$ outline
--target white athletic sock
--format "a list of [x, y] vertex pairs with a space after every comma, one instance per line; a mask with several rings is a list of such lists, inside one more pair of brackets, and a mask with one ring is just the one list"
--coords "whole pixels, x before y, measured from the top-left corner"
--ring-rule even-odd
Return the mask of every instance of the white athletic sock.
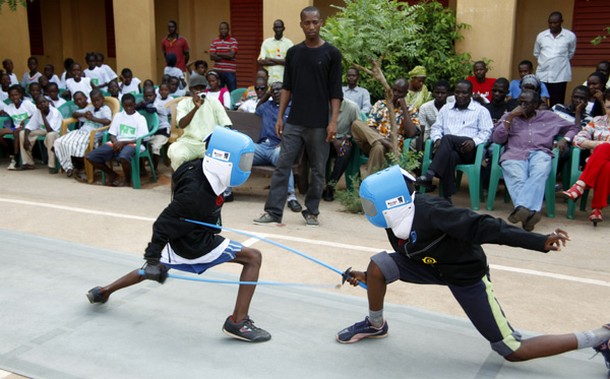
[[381, 328], [382, 327], [384, 322], [383, 317], [383, 309], [376, 311], [369, 310], [369, 320], [373, 327], [377, 328]]
[[610, 329], [603, 327], [601, 328], [584, 332], [580, 332], [574, 333], [577, 339], [578, 345], [578, 349], [593, 347], [596, 347], [600, 345], [604, 342], [610, 339]]

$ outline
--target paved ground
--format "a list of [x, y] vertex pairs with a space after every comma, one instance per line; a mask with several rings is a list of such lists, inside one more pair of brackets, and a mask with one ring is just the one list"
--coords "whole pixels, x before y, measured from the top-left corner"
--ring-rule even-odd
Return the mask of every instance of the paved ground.
[[[108, 282], [124, 272], [141, 264], [141, 254], [149, 239], [152, 221], [169, 201], [168, 176], [142, 190], [85, 185], [61, 176], [50, 176], [43, 168], [29, 172], [0, 171], [0, 203], [5, 214], [0, 254], [9, 267], [0, 296], [0, 320], [11, 327], [0, 332], [0, 369], [36, 377], [201, 377], [201, 372], [229, 377], [289, 377], [343, 377], [384, 372], [388, 378], [406, 374], [412, 377], [602, 377], [605, 373], [601, 357], [588, 361], [592, 351], [570, 353], [557, 358], [516, 365], [504, 363], [489, 350], [486, 342], [477, 335], [445, 288], [395, 284], [389, 288], [387, 314], [392, 333], [389, 339], [345, 346], [333, 342], [335, 331], [362, 318], [367, 310], [363, 290], [344, 287], [338, 289], [258, 288], [251, 315], [259, 325], [272, 331], [273, 341], [256, 346], [228, 341], [220, 331], [221, 323], [232, 308], [235, 288], [174, 280], [161, 287], [151, 282], [116, 294], [116, 298], [103, 307], [90, 306], [83, 295], [90, 287]], [[608, 249], [608, 224], [593, 228], [579, 211], [576, 220], [565, 220], [565, 205], [559, 200], [556, 219], [544, 218], [537, 230], [546, 234], [558, 226], [569, 231], [574, 241], [560, 253], [544, 254], [499, 246], [487, 246], [496, 293], [514, 327], [539, 333], [557, 333], [595, 327], [608, 321], [610, 291]], [[250, 221], [261, 213], [268, 179], [254, 178], [236, 191], [236, 201], [225, 206], [223, 217], [226, 226], [263, 234], [342, 269], [351, 266], [363, 269], [372, 253], [389, 248], [382, 231], [371, 226], [363, 217], [342, 212], [340, 203], [322, 203], [321, 228], [306, 228], [300, 215], [287, 211], [284, 227], [255, 227]], [[337, 274], [278, 248], [230, 233], [226, 235], [260, 249], [265, 254], [261, 279], [334, 285], [340, 281]], [[208, 277], [235, 278], [237, 266], [224, 265], [210, 272]], [[498, 196], [496, 215], [505, 217], [511, 208]], [[457, 205], [469, 204], [465, 194], [455, 198]]]

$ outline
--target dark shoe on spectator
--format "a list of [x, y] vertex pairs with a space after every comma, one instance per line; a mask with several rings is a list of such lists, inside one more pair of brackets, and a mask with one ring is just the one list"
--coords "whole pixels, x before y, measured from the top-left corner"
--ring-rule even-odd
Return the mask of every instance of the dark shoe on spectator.
[[265, 212], [258, 218], [253, 220], [253, 223], [259, 225], [274, 225], [279, 223], [282, 221], [277, 218], [273, 216], [266, 212]]
[[536, 224], [540, 221], [542, 217], [542, 213], [541, 212], [531, 211], [531, 213], [523, 224], [523, 229], [529, 232], [529, 231], [533, 231]]
[[524, 223], [527, 219], [529, 217], [530, 213], [529, 209], [526, 208], [522, 206], [518, 206], [513, 209], [513, 211], [509, 214], [508, 219], [508, 221], [514, 224], [518, 223], [519, 222]]
[[334, 187], [330, 186], [326, 186], [322, 194], [322, 196], [323, 200], [328, 201], [333, 201], [334, 199], [334, 191], [335, 193]]
[[20, 170], [34, 170], [36, 166], [28, 164], [23, 164], [20, 168]]
[[59, 171], [56, 168], [50, 167], [48, 169], [49, 174], [58, 174]]
[[288, 200], [287, 204], [290, 210], [293, 212], [297, 213], [302, 211], [302, 207], [300, 203], [295, 199], [291, 199], [293, 200]]
[[317, 216], [312, 214], [307, 210], [304, 210], [301, 212], [306, 222], [306, 226], [314, 227], [318, 227], [319, 225], [319, 223], [317, 219]]
[[415, 183], [417, 186], [422, 187], [427, 191], [432, 192], [436, 190], [436, 185], [432, 184], [432, 180], [428, 179], [426, 176], [422, 175], [422, 176], [417, 177]]

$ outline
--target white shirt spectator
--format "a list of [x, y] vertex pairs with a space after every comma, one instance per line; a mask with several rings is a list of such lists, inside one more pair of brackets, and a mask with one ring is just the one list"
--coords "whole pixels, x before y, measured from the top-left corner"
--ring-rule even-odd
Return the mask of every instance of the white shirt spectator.
[[139, 85], [141, 84], [141, 80], [139, 78], [133, 77], [132, 80], [129, 85], [125, 85], [123, 81], [121, 84], [121, 88], [120, 92], [122, 95], [127, 94], [131, 94], [135, 95], [140, 93]]
[[108, 81], [111, 81], [117, 79], [118, 77], [116, 73], [110, 66], [106, 64], [101, 64], [103, 65], [97, 68], [100, 68], [104, 72], [106, 77]]
[[[53, 107], [49, 107], [49, 113], [46, 118], [52, 130], [56, 132], [60, 132], [63, 119], [61, 113], [57, 109]], [[39, 129], [46, 130], [43, 120], [41, 111], [37, 109], [37, 110], [32, 117], [26, 126], [26, 129], [33, 131]]]
[[440, 109], [436, 122], [431, 127], [430, 137], [433, 142], [437, 141], [445, 135], [453, 135], [472, 138], [476, 145], [487, 142], [490, 138], [493, 127], [493, 123], [489, 111], [477, 102], [471, 99], [469, 105], [464, 109], [457, 108], [455, 103], [447, 104]]
[[[115, 136], [118, 141], [132, 141], [145, 135], [148, 133], [148, 126], [145, 117], [136, 112], [129, 116], [125, 111], [123, 111], [116, 114], [113, 119], [110, 128], [108, 129], [108, 133]], [[141, 151], [144, 151], [145, 146], [141, 146]]]
[[11, 73], [9, 76], [11, 80], [11, 86], [16, 84], [20, 84], [20, 83], [15, 73]]
[[91, 84], [98, 86], [102, 84], [107, 84], [109, 80], [108, 79], [104, 70], [98, 67], [94, 67], [94, 69], [88, 69], [88, 68], [83, 71], [84, 75], [91, 80]]
[[73, 77], [66, 80], [66, 89], [71, 92], [69, 93], [73, 96], [76, 92], [80, 91], [84, 93], [87, 98], [88, 102], [90, 102], [90, 93], [92, 90], [91, 79], [87, 77], [84, 77], [78, 82], [75, 81]]
[[533, 55], [538, 59], [538, 65], [536, 75], [542, 82], [551, 83], [570, 82], [572, 77], [570, 62], [575, 53], [576, 47], [576, 37], [574, 33], [569, 30], [562, 28], [561, 32], [554, 38], [549, 29], [538, 34], [535, 42]]
[[58, 108], [62, 106], [62, 105], [66, 103], [66, 100], [60, 97], [56, 100], [51, 99], [49, 96], [45, 96], [45, 97], [53, 107]]
[[165, 106], [168, 102], [172, 100], [172, 99], [169, 95], [165, 100], [161, 99], [161, 95], [157, 95], [153, 104], [157, 110], [157, 113], [159, 121], [159, 130], [164, 129], [169, 129], [170, 125], [168, 117], [172, 114], [169, 108]]
[[11, 117], [16, 128], [21, 124], [21, 122], [32, 117], [38, 110], [34, 104], [28, 99], [24, 99], [21, 104], [19, 108], [16, 108], [14, 103], [10, 103], [4, 108], [4, 112], [10, 117]]
[[423, 104], [422, 105], [419, 110], [419, 117], [420, 125], [424, 127], [424, 141], [430, 138], [430, 130], [433, 124], [435, 123], [438, 116], [439, 112], [435, 105], [435, 100], [431, 100]]

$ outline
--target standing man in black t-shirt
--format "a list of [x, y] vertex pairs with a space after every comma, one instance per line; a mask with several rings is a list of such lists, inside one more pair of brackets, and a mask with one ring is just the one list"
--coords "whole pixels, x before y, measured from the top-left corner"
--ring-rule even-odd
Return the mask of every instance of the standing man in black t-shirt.
[[[290, 48], [287, 54], [276, 132], [282, 138], [280, 156], [271, 181], [271, 186], [265, 206], [265, 214], [254, 220], [254, 224], [276, 224], [281, 222], [287, 195], [288, 180], [291, 168], [302, 146], [305, 146], [312, 177], [305, 200], [306, 209], [301, 212], [308, 226], [318, 226], [319, 205], [325, 182], [325, 171], [329, 153], [329, 141], [333, 139], [337, 132], [337, 123], [340, 105], [343, 97], [341, 78], [342, 74], [341, 55], [339, 50], [320, 38], [321, 17], [318, 8], [311, 6], [303, 9], [300, 14], [300, 25], [305, 35], [305, 41]], [[284, 112], [292, 99], [290, 113], [285, 125], [283, 119]]]

